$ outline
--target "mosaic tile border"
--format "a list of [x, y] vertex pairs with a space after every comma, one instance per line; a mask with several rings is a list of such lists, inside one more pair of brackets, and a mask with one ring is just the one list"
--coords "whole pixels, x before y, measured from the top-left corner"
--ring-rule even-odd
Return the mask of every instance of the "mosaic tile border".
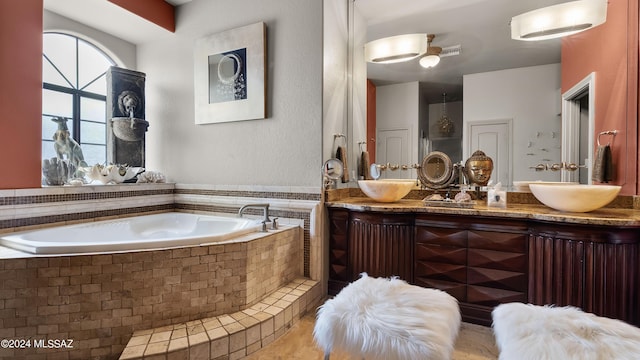
[[41, 225], [72, 221], [89, 220], [93, 219], [113, 216], [130, 215], [140, 214], [149, 212], [170, 211], [174, 209], [174, 204], [166, 204], [162, 205], [158, 205], [129, 208], [123, 208], [76, 213], [69, 213], [56, 215], [0, 220], [0, 229], [11, 228], [16, 228]]
[[231, 190], [196, 189], [190, 189], [178, 188], [180, 189], [175, 189], [174, 194], [184, 194], [193, 195], [214, 196], [235, 197], [246, 198], [263, 198], [292, 200], [321, 201], [321, 194], [290, 192], [255, 191]]
[[127, 191], [89, 192], [76, 193], [56, 194], [36, 195], [18, 196], [0, 197], [0, 206], [8, 206], [51, 203], [52, 202], [64, 202], [79, 201], [100, 200], [126, 198], [135, 197], [157, 195], [174, 195], [174, 189], [158, 189], [156, 190], [133, 190]]

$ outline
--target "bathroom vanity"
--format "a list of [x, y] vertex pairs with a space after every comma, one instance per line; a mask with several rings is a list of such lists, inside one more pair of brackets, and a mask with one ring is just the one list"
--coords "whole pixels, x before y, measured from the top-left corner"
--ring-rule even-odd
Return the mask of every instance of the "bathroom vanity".
[[477, 205], [473, 208], [449, 208], [425, 207], [421, 200], [404, 200], [388, 204], [377, 203], [360, 196], [327, 202], [329, 218], [329, 293], [334, 295], [363, 272], [382, 277], [397, 276], [412, 284], [444, 290], [458, 299], [464, 321], [491, 325], [491, 311], [498, 303], [521, 302], [537, 304], [573, 305], [602, 316], [620, 319], [639, 326], [639, 272], [640, 212], [629, 208], [605, 208], [589, 213], [562, 213], [537, 204], [511, 204], [505, 209], [488, 208], [484, 205]]

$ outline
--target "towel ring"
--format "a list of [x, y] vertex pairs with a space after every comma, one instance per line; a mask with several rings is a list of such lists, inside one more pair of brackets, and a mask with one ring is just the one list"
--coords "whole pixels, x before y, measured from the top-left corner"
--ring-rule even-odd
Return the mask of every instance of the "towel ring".
[[347, 140], [345, 135], [341, 133], [334, 133], [333, 136], [333, 142], [332, 149], [336, 149], [336, 151], [339, 146], [340, 148], [340, 142], [338, 142], [338, 139], [342, 138], [343, 140], [344, 147], [346, 148], [347, 144]]
[[[604, 131], [599, 133], [597, 139], [597, 145], [600, 146], [601, 146], [600, 137], [603, 135], [609, 135], [615, 137], [616, 134], [617, 136], [618, 131], [616, 130], [611, 130], [609, 131]], [[610, 145], [611, 141], [610, 141], [606, 144], [609, 145]]]

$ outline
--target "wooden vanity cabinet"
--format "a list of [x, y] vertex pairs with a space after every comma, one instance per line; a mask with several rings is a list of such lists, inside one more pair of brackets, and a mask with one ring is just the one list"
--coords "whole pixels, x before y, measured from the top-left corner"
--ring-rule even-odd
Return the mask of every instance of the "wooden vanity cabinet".
[[553, 304], [557, 306], [573, 305], [597, 315], [620, 319], [639, 326], [640, 276], [640, 228], [549, 222], [527, 219], [416, 213], [383, 213], [330, 208], [329, 294], [335, 295], [362, 272], [379, 277], [398, 276], [410, 283], [420, 286], [441, 289], [458, 299], [464, 321], [487, 325], [491, 325], [491, 312], [497, 304], [510, 302], [527, 302], [539, 305]]

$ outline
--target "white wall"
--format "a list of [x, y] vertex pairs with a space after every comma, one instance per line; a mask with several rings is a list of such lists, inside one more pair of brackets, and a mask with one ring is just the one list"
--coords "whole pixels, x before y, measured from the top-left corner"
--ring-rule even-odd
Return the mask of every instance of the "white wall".
[[[320, 170], [322, 161], [323, 17], [323, 2], [312, 0], [196, 0], [176, 8], [176, 34], [137, 47], [138, 70], [146, 73], [146, 119], [150, 124], [147, 134], [146, 161], [147, 169], [163, 171], [170, 181], [181, 183], [296, 186], [321, 186]], [[267, 119], [216, 124], [194, 125], [194, 80], [193, 55], [195, 39], [261, 21], [267, 25]]]
[[[348, 144], [349, 138], [348, 134], [349, 130], [347, 121], [348, 113], [347, 101], [348, 97], [348, 84], [347, 61], [349, 36], [348, 31], [349, 24], [348, 3], [340, 0], [324, 1], [324, 14], [323, 61], [324, 76], [323, 93], [323, 117], [324, 121], [323, 136], [323, 146], [322, 155], [323, 161], [331, 158], [335, 158], [337, 146], [343, 146]], [[336, 138], [334, 134], [341, 134], [347, 136], [344, 138]], [[352, 160], [352, 157], [347, 156], [347, 160]], [[353, 169], [348, 163], [347, 168]]]
[[[468, 144], [467, 124], [472, 121], [513, 119], [513, 138], [514, 147], [513, 180], [537, 180], [560, 181], [560, 172], [543, 171], [537, 172], [528, 168], [539, 163], [556, 163], [561, 161], [560, 149], [561, 143], [560, 88], [560, 64], [545, 65], [466, 75], [463, 76], [463, 119], [464, 125], [463, 144]], [[470, 156], [467, 145], [463, 145], [463, 160]]]
[[[404, 165], [410, 165], [418, 162], [418, 123], [420, 112], [419, 82], [410, 82], [406, 83], [380, 86], [376, 87], [376, 129], [377, 133], [382, 130], [405, 129], [409, 129], [409, 155], [410, 163]], [[417, 174], [414, 170], [409, 170], [402, 174], [398, 173], [386, 177], [401, 178], [415, 178]]]
[[[350, 21], [353, 21], [354, 37], [352, 40], [353, 46], [353, 60], [351, 64], [352, 74], [352, 114], [350, 134], [351, 144], [351, 152], [353, 160], [350, 166], [355, 166], [351, 169], [356, 169], [360, 162], [362, 151], [369, 150], [366, 148], [367, 134], [367, 64], [364, 60], [364, 45], [366, 42], [366, 21], [362, 15], [358, 11], [357, 7], [352, 5], [353, 9], [353, 16]], [[365, 145], [359, 145], [358, 142], [365, 142]], [[351, 0], [349, 4], [354, 4]], [[357, 186], [356, 182], [353, 186]]]

